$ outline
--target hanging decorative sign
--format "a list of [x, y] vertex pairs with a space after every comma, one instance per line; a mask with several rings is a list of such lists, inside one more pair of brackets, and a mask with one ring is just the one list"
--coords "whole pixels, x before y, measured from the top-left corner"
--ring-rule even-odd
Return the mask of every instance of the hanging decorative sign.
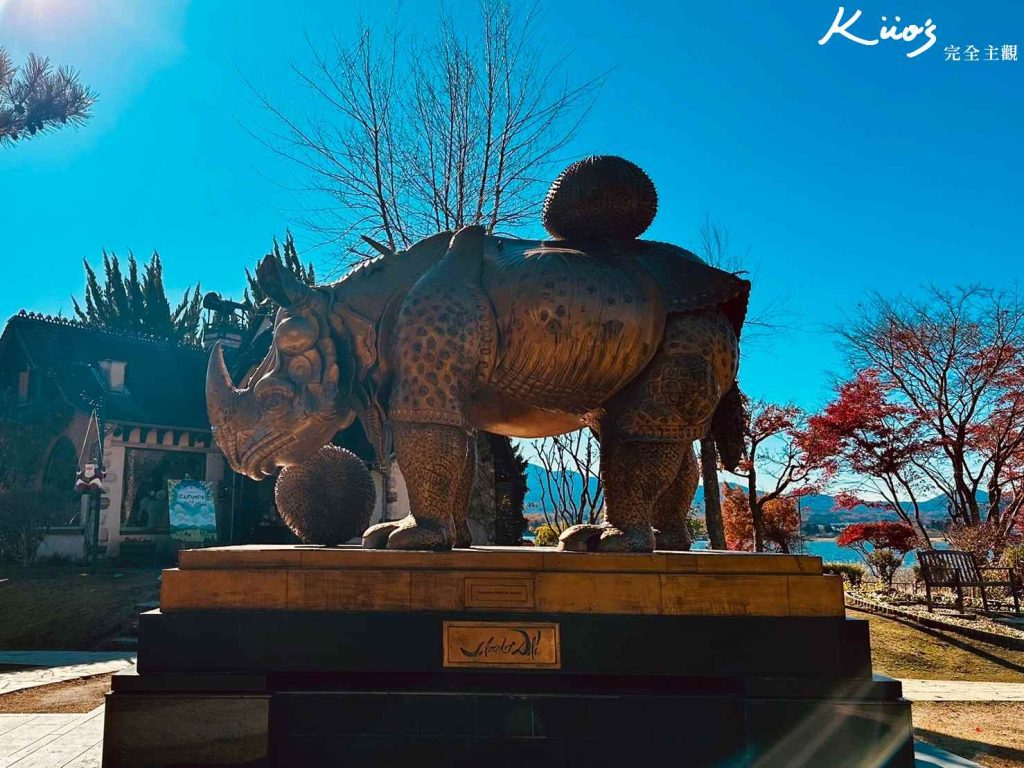
[[75, 485], [74, 490], [79, 493], [85, 493], [93, 491], [105, 492], [103, 481], [105, 474], [94, 463], [87, 463], [76, 475]]
[[183, 543], [198, 546], [203, 546], [216, 543], [217, 537], [214, 484], [212, 482], [187, 479], [171, 479], [167, 481], [168, 487], [169, 519], [171, 534], [173, 538]]

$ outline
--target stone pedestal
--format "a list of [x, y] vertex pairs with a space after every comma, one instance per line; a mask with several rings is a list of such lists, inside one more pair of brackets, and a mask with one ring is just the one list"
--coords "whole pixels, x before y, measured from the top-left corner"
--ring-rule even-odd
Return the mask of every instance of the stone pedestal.
[[116, 675], [107, 706], [104, 766], [232, 765], [462, 765], [597, 766], [663, 759], [690, 766], [913, 766], [910, 712], [896, 681], [872, 677], [866, 622], [845, 619], [839, 578], [822, 575], [819, 557], [727, 553], [579, 554], [536, 549], [473, 549], [441, 554], [298, 547], [235, 547], [181, 552], [180, 568], [164, 572], [160, 610], [141, 616], [138, 674]]

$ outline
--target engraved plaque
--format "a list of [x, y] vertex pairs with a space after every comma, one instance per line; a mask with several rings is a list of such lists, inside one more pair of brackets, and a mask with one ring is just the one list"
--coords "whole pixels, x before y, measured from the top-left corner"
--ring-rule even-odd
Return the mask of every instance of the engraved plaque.
[[511, 577], [505, 578], [467, 577], [465, 581], [465, 607], [470, 608], [491, 608], [532, 609], [534, 605], [534, 586], [532, 577], [524, 578]]
[[443, 625], [444, 667], [561, 669], [559, 624], [547, 622], [479, 622], [445, 621]]

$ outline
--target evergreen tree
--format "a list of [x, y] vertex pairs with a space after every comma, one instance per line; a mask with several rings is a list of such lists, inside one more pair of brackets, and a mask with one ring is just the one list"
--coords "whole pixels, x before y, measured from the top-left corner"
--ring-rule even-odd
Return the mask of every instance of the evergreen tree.
[[140, 278], [138, 262], [129, 251], [127, 277], [123, 275], [118, 257], [103, 251], [103, 277], [102, 282], [93, 268], [85, 259], [86, 282], [84, 307], [72, 296], [75, 315], [82, 323], [103, 328], [144, 334], [179, 342], [196, 344], [200, 340], [202, 300], [199, 283], [192, 289], [187, 289], [173, 312], [164, 290], [161, 257], [155, 252], [144, 268]]
[[527, 476], [528, 461], [523, 457], [520, 447], [504, 436], [488, 434], [493, 460], [497, 501], [495, 523], [495, 545], [519, 545], [527, 525], [523, 512], [524, 501], [528, 489]]
[[30, 54], [26, 63], [18, 68], [4, 49], [0, 46], [0, 147], [10, 145], [68, 124], [81, 125], [88, 119], [96, 97], [88, 87], [79, 82], [77, 72], [67, 67], [53, 68], [49, 59]]

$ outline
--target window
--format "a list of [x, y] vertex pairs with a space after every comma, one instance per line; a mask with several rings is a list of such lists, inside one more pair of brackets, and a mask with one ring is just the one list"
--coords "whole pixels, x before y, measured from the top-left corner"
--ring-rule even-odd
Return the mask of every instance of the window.
[[30, 371], [26, 370], [24, 371], [20, 371], [18, 375], [18, 399], [19, 403], [24, 403], [28, 402], [30, 395], [30, 388], [31, 376]]
[[100, 368], [105, 378], [109, 392], [122, 393], [126, 391], [125, 385], [126, 375], [126, 363], [122, 361], [112, 360], [99, 360]]
[[136, 531], [165, 532], [169, 530], [169, 511], [167, 489], [167, 480], [188, 478], [200, 480], [205, 479], [206, 454], [197, 452], [173, 451], [144, 448], [128, 448], [125, 452], [125, 462], [121, 516], [121, 528]]

